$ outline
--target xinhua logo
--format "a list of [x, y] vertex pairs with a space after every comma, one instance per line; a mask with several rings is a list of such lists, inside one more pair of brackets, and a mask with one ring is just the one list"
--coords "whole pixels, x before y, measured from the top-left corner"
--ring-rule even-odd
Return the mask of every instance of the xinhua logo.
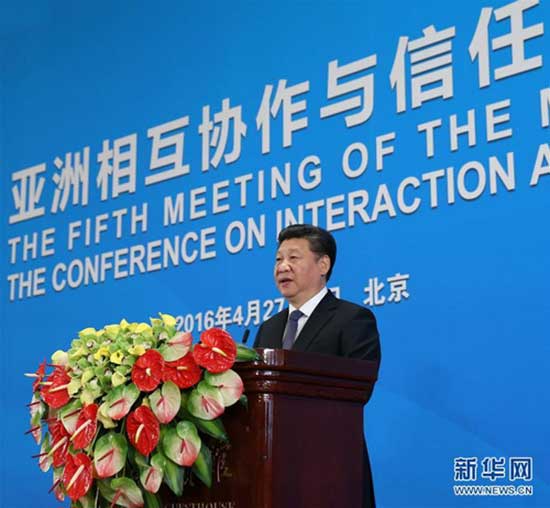
[[[496, 457], [492, 456], [484, 457], [470, 456], [472, 457], [454, 457], [453, 474], [454, 483], [453, 488], [454, 494], [458, 496], [528, 496], [533, 495], [533, 486], [527, 483], [533, 481], [533, 457]], [[502, 482], [509, 482], [508, 485]]]

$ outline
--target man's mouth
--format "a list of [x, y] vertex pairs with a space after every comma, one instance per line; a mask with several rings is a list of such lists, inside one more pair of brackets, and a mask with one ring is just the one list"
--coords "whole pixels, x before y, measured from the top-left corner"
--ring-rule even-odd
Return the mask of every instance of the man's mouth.
[[281, 285], [285, 285], [293, 281], [292, 280], [292, 279], [287, 277], [283, 277], [278, 279], [278, 284]]

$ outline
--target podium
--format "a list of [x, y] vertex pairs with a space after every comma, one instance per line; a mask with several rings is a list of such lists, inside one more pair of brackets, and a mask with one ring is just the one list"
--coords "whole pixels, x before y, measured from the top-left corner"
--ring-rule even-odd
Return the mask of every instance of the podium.
[[227, 409], [223, 417], [230, 444], [216, 443], [213, 448], [213, 481], [210, 490], [195, 478], [185, 486], [183, 496], [178, 499], [163, 486], [163, 508], [361, 508], [363, 491], [363, 407], [371, 395], [377, 375], [378, 366], [376, 362], [285, 350], [259, 349], [260, 361], [235, 364], [234, 368], [243, 379], [245, 392], [248, 398], [248, 409], [239, 403]]

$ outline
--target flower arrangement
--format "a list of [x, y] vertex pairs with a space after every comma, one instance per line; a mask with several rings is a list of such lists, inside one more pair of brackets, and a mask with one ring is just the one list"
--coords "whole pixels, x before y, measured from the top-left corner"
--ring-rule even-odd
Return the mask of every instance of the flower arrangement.
[[159, 318], [151, 318], [150, 324], [121, 322], [98, 330], [87, 328], [81, 331], [69, 350], [55, 352], [49, 365], [44, 361], [33, 375], [33, 396], [30, 403], [31, 433], [41, 449], [37, 456], [42, 472], [53, 468], [53, 490], [58, 500], [71, 498], [71, 508], [98, 508], [119, 506], [129, 508], [156, 508], [161, 506], [158, 492], [163, 482], [178, 496], [182, 495], [186, 475], [193, 474], [209, 487], [212, 479], [212, 455], [204, 440], [204, 434], [225, 442], [228, 438], [220, 418], [226, 408], [239, 401], [246, 403], [241, 377], [231, 369], [235, 361], [257, 359], [255, 351], [235, 342], [225, 330], [212, 328], [202, 333], [199, 342], [193, 346], [191, 334], [177, 332], [175, 318], [162, 313]]

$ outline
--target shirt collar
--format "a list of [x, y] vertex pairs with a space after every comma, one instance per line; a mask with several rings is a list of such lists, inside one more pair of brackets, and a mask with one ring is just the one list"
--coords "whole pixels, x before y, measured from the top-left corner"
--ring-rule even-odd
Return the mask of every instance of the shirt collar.
[[[309, 318], [317, 306], [327, 293], [329, 291], [325, 285], [319, 292], [302, 305], [299, 309], [304, 315], [305, 317]], [[289, 303], [289, 314], [298, 308]]]

